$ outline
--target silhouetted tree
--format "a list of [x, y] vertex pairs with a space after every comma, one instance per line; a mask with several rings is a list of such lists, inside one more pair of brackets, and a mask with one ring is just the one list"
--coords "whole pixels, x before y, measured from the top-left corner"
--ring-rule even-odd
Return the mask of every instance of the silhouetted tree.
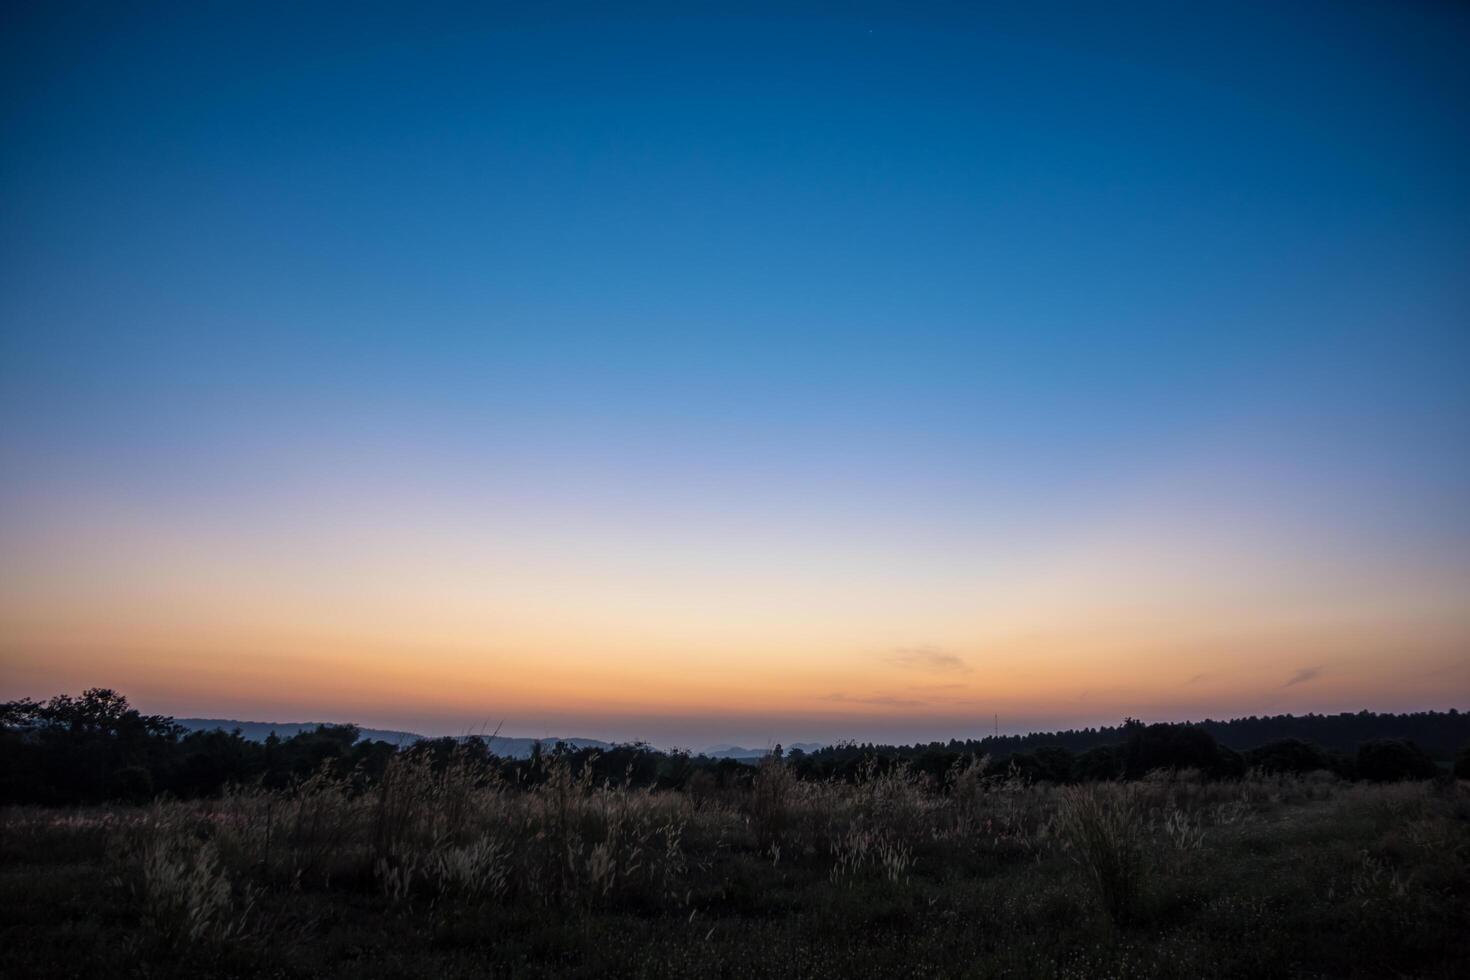
[[[143, 801], [162, 791], [182, 798], [215, 795], [228, 785], [260, 782], [271, 788], [283, 788], [328, 766], [360, 788], [379, 778], [398, 751], [422, 753], [436, 769], [452, 763], [484, 767], [521, 786], [543, 781], [553, 761], [599, 782], [671, 789], [699, 786], [701, 794], [747, 792], [757, 769], [747, 762], [657, 751], [640, 742], [599, 750], [534, 744], [527, 759], [498, 758], [481, 737], [426, 739], [406, 748], [364, 738], [353, 725], [321, 725], [283, 739], [272, 733], [262, 742], [249, 741], [241, 732], [203, 731], [187, 734], [167, 717], [142, 715], [114, 690], [94, 687], [79, 696], [0, 703], [0, 803], [76, 804], [112, 800]], [[781, 763], [795, 778], [853, 780], [906, 765], [934, 790], [942, 789], [955, 765], [965, 758], [989, 758], [989, 775], [1017, 772], [1030, 779], [1060, 782], [1136, 777], [1158, 768], [1197, 768], [1215, 778], [1239, 776], [1248, 763], [1270, 771], [1304, 772], [1327, 767], [1344, 777], [1383, 780], [1434, 777], [1438, 767], [1407, 733], [1426, 732], [1439, 746], [1470, 743], [1470, 718], [1455, 710], [1401, 715], [1358, 714], [1290, 716], [1192, 724], [1147, 724], [1130, 718], [1121, 726], [899, 746], [846, 742], [808, 752], [792, 750]], [[1251, 746], [1247, 758], [1219, 738], [1240, 739], [1257, 732], [1278, 733]], [[1460, 752], [1454, 771], [1470, 779], [1470, 750]], [[1349, 733], [1367, 733], [1362, 746], [1342, 743]], [[1324, 733], [1316, 745], [1300, 733]], [[1448, 760], [1456, 754], [1451, 748], [1437, 757]], [[779, 745], [769, 759], [781, 760]]]
[[1192, 725], [1155, 724], [1146, 726], [1139, 722], [1131, 720], [1124, 725], [1127, 736], [1122, 749], [1123, 773], [1130, 778], [1136, 778], [1156, 769], [1195, 768], [1208, 773], [1218, 773], [1222, 767], [1222, 757], [1214, 737], [1202, 728]]
[[163, 716], [146, 716], [130, 707], [125, 697], [110, 689], [93, 687], [76, 698], [61, 694], [43, 703], [27, 699], [0, 705], [0, 724], [4, 730], [0, 756], [0, 799], [15, 802], [67, 803], [137, 798], [152, 793], [152, 772], [163, 767], [172, 756], [182, 729]]

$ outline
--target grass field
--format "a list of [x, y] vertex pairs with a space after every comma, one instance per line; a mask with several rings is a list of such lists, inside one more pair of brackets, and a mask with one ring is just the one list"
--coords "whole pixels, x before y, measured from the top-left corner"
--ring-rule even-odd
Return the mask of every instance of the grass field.
[[1445, 781], [1371, 785], [1343, 782], [1326, 774], [1209, 782], [1191, 773], [1159, 773], [1139, 782], [1055, 786], [981, 775], [980, 766], [956, 769], [940, 786], [898, 768], [847, 783], [800, 782], [771, 761], [748, 787], [695, 780], [686, 791], [657, 792], [597, 784], [559, 764], [535, 787], [513, 786], [468, 766], [438, 767], [404, 755], [370, 788], [323, 773], [285, 793], [238, 789], [217, 800], [74, 809], [9, 808], [0, 820], [0, 975], [7, 977], [219, 976], [332, 977], [901, 977], [1331, 977], [1470, 977], [1470, 783]]

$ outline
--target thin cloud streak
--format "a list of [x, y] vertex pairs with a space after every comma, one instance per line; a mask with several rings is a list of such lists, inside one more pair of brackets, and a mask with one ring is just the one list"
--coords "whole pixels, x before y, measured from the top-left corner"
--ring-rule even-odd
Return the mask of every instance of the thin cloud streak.
[[1324, 668], [1320, 666], [1299, 669], [1282, 687], [1287, 688], [1310, 682], [1320, 676], [1323, 672]]
[[903, 668], [938, 673], [970, 672], [972, 668], [960, 657], [933, 646], [916, 646], [896, 649], [886, 658], [890, 664]]
[[833, 693], [821, 697], [820, 700], [832, 702], [870, 705], [886, 707], [922, 707], [931, 703], [923, 700], [901, 698], [889, 695], [879, 695], [863, 697], [855, 697], [846, 695], [842, 693]]

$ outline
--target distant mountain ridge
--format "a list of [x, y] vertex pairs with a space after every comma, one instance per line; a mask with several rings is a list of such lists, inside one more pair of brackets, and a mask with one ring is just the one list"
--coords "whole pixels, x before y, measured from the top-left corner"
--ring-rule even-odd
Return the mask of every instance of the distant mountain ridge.
[[[770, 753], [771, 749], [756, 749], [728, 744], [720, 744], [703, 749], [699, 754], [712, 758], [725, 758], [741, 760], [757, 760], [763, 758]], [[798, 750], [808, 753], [815, 752], [827, 747], [825, 743], [805, 742], [796, 742], [784, 747], [783, 751], [787, 752]]]
[[[1329, 751], [1351, 754], [1365, 740], [1383, 738], [1410, 739], [1436, 760], [1449, 760], [1470, 743], [1470, 713], [1454, 709], [1399, 713], [1362, 711], [1324, 714], [1257, 716], [1188, 722], [1213, 736], [1220, 744], [1242, 752], [1278, 739], [1293, 738], [1311, 742]], [[1123, 726], [1101, 726], [894, 745], [870, 742], [845, 742], [834, 745], [798, 741], [783, 746], [787, 753], [799, 750], [807, 754], [841, 752], [847, 747], [884, 751], [967, 750], [1001, 757], [1055, 745], [1076, 752], [1122, 742], [1127, 735]], [[318, 723], [280, 723], [182, 717], [173, 721], [191, 731], [238, 730], [248, 740], [262, 742], [273, 732], [283, 739], [316, 728]], [[527, 738], [484, 736], [492, 752], [504, 758], [527, 758], [536, 742], [548, 747], [560, 742], [576, 748], [611, 749], [622, 743], [596, 739], [559, 737]], [[718, 743], [693, 754], [753, 763], [767, 756], [772, 749]], [[359, 728], [359, 740], [376, 740], [406, 747], [427, 737], [414, 732]]]
[[[324, 723], [310, 722], [288, 723], [244, 721], [230, 719], [174, 718], [174, 722], [191, 731], [239, 731], [244, 738], [263, 743], [272, 733], [284, 740], [302, 732], [311, 732]], [[576, 748], [610, 749], [615, 743], [597, 739], [557, 737], [525, 738], [487, 735], [483, 737], [491, 752], [503, 758], [528, 758], [531, 754], [532, 746], [538, 742], [545, 746], [551, 746], [560, 742]], [[359, 727], [359, 741], [381, 741], [400, 746], [407, 746], [428, 738], [420, 734], [406, 731], [376, 729]]]
[[[201, 718], [175, 718], [171, 721], [191, 731], [239, 731], [244, 738], [251, 741], [264, 742], [272, 733], [282, 739], [290, 738], [302, 732], [309, 732], [324, 724], [330, 725], [335, 723], [315, 722], [281, 723]], [[363, 728], [359, 727], [359, 741], [372, 740], [406, 745], [421, 740], [423, 736], [412, 732]]]
[[[273, 734], [283, 739], [314, 730], [321, 725], [338, 724], [327, 722], [266, 722], [203, 718], [174, 718], [174, 722], [191, 732], [208, 731], [238, 731], [249, 741], [263, 742]], [[504, 758], [524, 759], [531, 755], [533, 745], [537, 743], [548, 747], [561, 742], [577, 749], [611, 749], [619, 743], [599, 739], [564, 737], [531, 738], [530, 737], [482, 736], [492, 753]], [[694, 753], [717, 759], [725, 758], [746, 761], [755, 761], [765, 757], [772, 750], [743, 747], [731, 744], [718, 744]], [[413, 732], [358, 727], [360, 741], [380, 741], [399, 746], [407, 746], [430, 737]], [[799, 742], [786, 746], [785, 751], [799, 750], [810, 753], [826, 748], [825, 743]]]

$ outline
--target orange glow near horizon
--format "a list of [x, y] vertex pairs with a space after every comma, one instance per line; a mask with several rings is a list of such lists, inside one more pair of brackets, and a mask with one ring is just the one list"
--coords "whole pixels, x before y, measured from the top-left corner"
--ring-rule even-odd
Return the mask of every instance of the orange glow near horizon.
[[180, 5], [179, 16], [122, 5], [97, 18], [34, 2], [9, 19], [0, 195], [0, 700], [111, 686], [150, 712], [259, 721], [347, 721], [432, 734], [479, 729], [682, 744], [941, 739], [1004, 730], [1304, 711], [1470, 709], [1470, 165], [1464, 13], [1447, 4], [1336, 5], [1287, 16], [1226, 4], [1204, 16], [980, 9], [642, 15], [485, 3], [463, 25], [414, 3], [312, 30], [266, 4]]
[[787, 540], [758, 534], [712, 543], [619, 533], [532, 537], [506, 527], [458, 533], [327, 520], [306, 535], [295, 518], [246, 534], [170, 532], [168, 525], [11, 528], [0, 625], [4, 697], [41, 696], [97, 685], [117, 687], [148, 711], [252, 720], [340, 720], [439, 733], [502, 726], [507, 734], [583, 735], [696, 744], [726, 738], [950, 737], [979, 733], [999, 714], [1009, 728], [1112, 723], [1127, 715], [1176, 718], [1312, 710], [1400, 709], [1460, 704], [1470, 686], [1470, 613], [1455, 600], [1465, 591], [1451, 569], [1421, 568], [1417, 577], [1388, 562], [1369, 572], [1335, 554], [1293, 555], [1268, 533], [1208, 535], [1155, 509], [1064, 542], [988, 555], [982, 541], [917, 546], [896, 540]]

